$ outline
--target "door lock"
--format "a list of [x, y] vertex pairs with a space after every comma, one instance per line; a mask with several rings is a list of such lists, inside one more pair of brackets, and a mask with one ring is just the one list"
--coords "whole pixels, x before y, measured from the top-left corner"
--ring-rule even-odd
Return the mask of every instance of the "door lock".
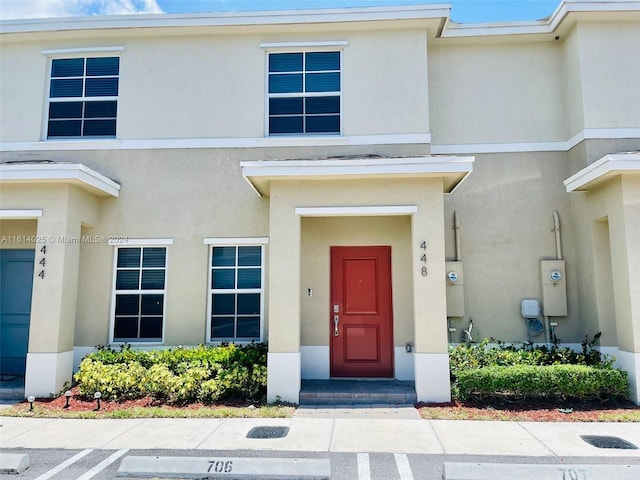
[[333, 319], [334, 321], [334, 336], [339, 336], [339, 331], [338, 327], [339, 323], [339, 316], [335, 314]]

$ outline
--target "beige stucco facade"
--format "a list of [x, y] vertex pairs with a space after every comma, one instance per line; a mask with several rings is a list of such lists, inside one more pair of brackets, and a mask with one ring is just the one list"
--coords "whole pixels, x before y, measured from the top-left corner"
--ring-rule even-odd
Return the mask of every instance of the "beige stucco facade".
[[[165, 253], [161, 340], [133, 342], [139, 348], [216, 343], [212, 336], [212, 249], [219, 245], [261, 247], [260, 340], [269, 341], [268, 398], [297, 402], [301, 378], [330, 378], [331, 333], [331, 246], [388, 246], [391, 250], [393, 378], [415, 381], [419, 401], [449, 400], [447, 348], [473, 317], [475, 334], [507, 342], [544, 341], [550, 332], [532, 338], [520, 311], [522, 299], [543, 299], [540, 262], [558, 256], [553, 213], [559, 213], [567, 315], [540, 319], [542, 324], [557, 323], [554, 333], [566, 344], [577, 346], [586, 337], [602, 331], [601, 346], [629, 371], [634, 399], [639, 399], [640, 351], [640, 163], [640, 151], [640, 66], [627, 60], [640, 54], [640, 10], [624, 10], [614, 1], [590, 6], [567, 0], [550, 19], [532, 24], [458, 25], [450, 21], [448, 7], [434, 6], [316, 11], [304, 21], [292, 12], [235, 16], [147, 16], [61, 21], [5, 22], [0, 37], [0, 225], [3, 250], [35, 250], [25, 392], [41, 395], [58, 392], [84, 354], [98, 345], [116, 344], [117, 255], [120, 248], [162, 248]], [[268, 58], [272, 53], [340, 52], [340, 133], [333, 135], [269, 135]], [[119, 57], [116, 137], [47, 139], [51, 63], [54, 58]], [[463, 317], [447, 317], [447, 262], [457, 259], [464, 265]], [[455, 242], [454, 211], [461, 222]]]

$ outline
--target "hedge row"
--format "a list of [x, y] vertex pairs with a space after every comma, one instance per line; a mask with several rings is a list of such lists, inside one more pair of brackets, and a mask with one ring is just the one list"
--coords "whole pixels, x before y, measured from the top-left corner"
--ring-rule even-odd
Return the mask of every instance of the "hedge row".
[[186, 403], [196, 401], [211, 403], [225, 398], [236, 397], [249, 400], [262, 399], [266, 393], [267, 370], [266, 365], [267, 349], [265, 344], [253, 344], [241, 347], [232, 344], [218, 347], [179, 348], [164, 350], [143, 351], [124, 348], [120, 351], [104, 348], [87, 356], [81, 363], [79, 370], [74, 377], [82, 394], [88, 396], [99, 390], [105, 399], [115, 400], [141, 398], [147, 396], [174, 403]]
[[629, 390], [626, 373], [618, 370], [579, 365], [559, 365], [543, 366], [517, 365], [515, 366], [495, 366], [458, 371], [453, 387], [454, 395], [460, 400], [479, 400], [499, 398], [504, 399], [591, 401], [595, 400], [606, 401], [628, 398]]
[[488, 338], [478, 344], [467, 345], [462, 344], [450, 349], [449, 353], [452, 382], [456, 379], [459, 372], [479, 368], [495, 366], [538, 365], [578, 365], [591, 366], [597, 368], [611, 369], [614, 362], [612, 357], [602, 354], [594, 348], [600, 336], [599, 332], [590, 341], [587, 336], [582, 343], [582, 351], [575, 351], [567, 347], [561, 347], [554, 345], [549, 348], [545, 346], [524, 346], [519, 348], [512, 345], [507, 346], [498, 341], [498, 347], [490, 348]]

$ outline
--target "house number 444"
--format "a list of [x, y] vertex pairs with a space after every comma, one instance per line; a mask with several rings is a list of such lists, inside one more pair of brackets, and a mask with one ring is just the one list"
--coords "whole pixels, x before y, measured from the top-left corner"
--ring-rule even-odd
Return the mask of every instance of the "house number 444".
[[427, 245], [426, 241], [422, 241], [420, 244], [420, 248], [422, 251], [422, 253], [420, 257], [419, 266], [421, 276], [425, 277], [428, 275], [427, 262], [427, 255], [426, 251], [427, 249]]

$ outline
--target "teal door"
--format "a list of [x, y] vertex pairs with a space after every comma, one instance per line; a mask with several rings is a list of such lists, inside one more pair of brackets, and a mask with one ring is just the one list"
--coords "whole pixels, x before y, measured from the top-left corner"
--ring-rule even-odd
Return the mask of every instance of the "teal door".
[[26, 359], [28, 347], [30, 317], [35, 250], [28, 250], [0, 249], [0, 374], [5, 375], [24, 375], [26, 367]]

